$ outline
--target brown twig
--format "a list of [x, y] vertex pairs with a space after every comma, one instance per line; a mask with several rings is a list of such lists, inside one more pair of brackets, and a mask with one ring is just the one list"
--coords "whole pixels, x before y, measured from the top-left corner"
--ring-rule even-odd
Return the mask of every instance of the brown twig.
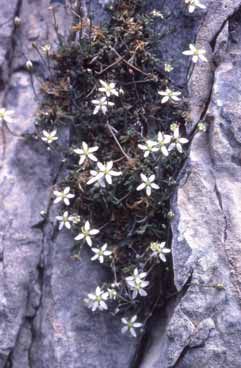
[[[126, 60], [123, 57], [123, 62], [131, 68], [148, 77], [150, 77], [150, 74], [148, 74], [143, 71], [134, 65], [130, 63]], [[121, 57], [121, 56], [115, 49], [111, 47], [111, 49], [120, 59]]]
[[128, 156], [123, 149], [116, 136], [114, 132], [114, 131], [113, 127], [108, 123], [110, 122], [107, 122], [106, 125], [108, 129], [115, 141], [117, 145], [122, 153], [127, 159], [127, 160], [131, 160], [131, 157]]

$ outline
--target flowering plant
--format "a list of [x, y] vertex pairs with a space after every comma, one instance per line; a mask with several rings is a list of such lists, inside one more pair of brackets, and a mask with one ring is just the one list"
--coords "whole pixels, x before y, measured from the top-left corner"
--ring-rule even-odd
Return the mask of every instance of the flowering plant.
[[[109, 267], [113, 276], [111, 282], [98, 286], [85, 297], [86, 305], [93, 311], [105, 311], [110, 309], [112, 313], [122, 315], [123, 333], [129, 332], [135, 338], [137, 329], [143, 327], [160, 298], [160, 286], [171, 265], [169, 242], [171, 213], [170, 208], [170, 199], [176, 184], [176, 176], [185, 156], [188, 140], [185, 136], [185, 128], [183, 91], [178, 90], [167, 74], [172, 71], [171, 65], [165, 63], [162, 71], [152, 52], [152, 43], [156, 36], [153, 32], [153, 18], [161, 21], [165, 16], [161, 10], [153, 9], [148, 18], [138, 0], [120, 0], [110, 7], [111, 21], [108, 28], [91, 27], [91, 22], [87, 19], [82, 19], [80, 23], [74, 25], [73, 30], [82, 31], [77, 43], [65, 44], [56, 53], [49, 53], [50, 47], [43, 50], [49, 59], [53, 56], [56, 73], [49, 89], [45, 87], [46, 95], [38, 122], [39, 138], [50, 149], [59, 149], [60, 141], [60, 121], [71, 127], [71, 148], [62, 150], [63, 160], [69, 174], [53, 190], [54, 204], [61, 204], [61, 213], [56, 217], [60, 231], [72, 231], [79, 252], [82, 246], [90, 246], [91, 260]], [[192, 56], [192, 62], [206, 61], [204, 50], [190, 44], [190, 49], [182, 54]], [[191, 13], [197, 7], [202, 8], [201, 3], [197, 1], [185, 1]], [[89, 27], [88, 32], [81, 28]]]

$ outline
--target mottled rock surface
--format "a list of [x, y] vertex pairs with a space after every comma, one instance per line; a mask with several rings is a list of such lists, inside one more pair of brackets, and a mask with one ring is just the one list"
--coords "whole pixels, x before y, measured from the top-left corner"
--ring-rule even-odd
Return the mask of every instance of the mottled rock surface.
[[[208, 122], [207, 132], [195, 135], [190, 146], [190, 154], [179, 176], [179, 183], [172, 205], [176, 216], [172, 223], [173, 239], [173, 258], [175, 282], [179, 295], [168, 304], [165, 314], [155, 313], [148, 335], [140, 349], [138, 342], [121, 335], [119, 322], [104, 314], [93, 314], [86, 309], [83, 302], [84, 295], [107, 277], [101, 268], [89, 261], [89, 255], [83, 252], [80, 263], [71, 258], [72, 240], [67, 233], [58, 234], [55, 230], [55, 207], [51, 205], [50, 195], [53, 187], [61, 176], [61, 160], [50, 153], [39, 143], [29, 143], [5, 130], [5, 135], [0, 135], [0, 358], [0, 368], [66, 368], [139, 368], [241, 368], [241, 251], [241, 212], [240, 208], [241, 188], [241, 91], [240, 87], [241, 71], [241, 0], [202, 0], [208, 9], [190, 16], [181, 0], [158, 1], [154, 0], [148, 4], [148, 9], [156, 8], [163, 11], [167, 19], [158, 25], [160, 40], [157, 49], [158, 56], [168, 62], [175, 60], [175, 68], [170, 77], [183, 89], [189, 77], [192, 123], [189, 130], [193, 130], [200, 117]], [[28, 0], [0, 0], [0, 104], [16, 110], [16, 120], [10, 128], [18, 134], [32, 129], [38, 102], [35, 98], [30, 77], [24, 66], [28, 57], [33, 61], [37, 75], [44, 73], [44, 67], [31, 46], [32, 42], [43, 44], [49, 41], [54, 44], [55, 35], [49, 13], [47, 0], [32, 1]], [[209, 62], [192, 68], [188, 59], [180, 53], [195, 41], [207, 49]], [[58, 20], [63, 36], [67, 32], [71, 19], [64, 5], [59, 5]], [[97, 22], [103, 15], [103, 1], [91, 2]], [[40, 210], [48, 209], [47, 221], [41, 226]], [[21, 28], [14, 27], [13, 19], [16, 15], [22, 18]]]
[[177, 299], [168, 307], [164, 325], [155, 328], [140, 368], [164, 368], [168, 367], [183, 368], [216, 368], [241, 368], [241, 294], [240, 289], [241, 271], [241, 252], [240, 248], [241, 234], [241, 212], [239, 204], [241, 193], [240, 169], [241, 145], [241, 130], [240, 85], [241, 65], [240, 61], [241, 49], [241, 13], [239, 9], [241, 2], [211, 1], [196, 38], [200, 45], [211, 49], [208, 65], [197, 65], [190, 76], [189, 88], [192, 99], [191, 104], [194, 123], [202, 117], [207, 123], [207, 133], [197, 133], [192, 140], [189, 157], [179, 176], [179, 186], [172, 202], [175, 218], [172, 224], [173, 238], [172, 246], [175, 282], [176, 288], [180, 293]]
[[[83, 303], [83, 297], [107, 277], [101, 267], [90, 262], [89, 254], [83, 253], [79, 263], [70, 256], [74, 240], [66, 233], [56, 234], [55, 227], [56, 206], [52, 207], [50, 199], [53, 186], [61, 175], [61, 165], [60, 158], [48, 152], [41, 142], [29, 143], [23, 139], [12, 135], [4, 128], [5, 136], [1, 135], [0, 196], [1, 200], [0, 213], [0, 367], [27, 368], [83, 367], [96, 368], [102, 367], [109, 368], [130, 366], [135, 354], [136, 342], [121, 335], [119, 321], [103, 314], [93, 315]], [[38, 75], [45, 72], [38, 55], [32, 48], [32, 41], [42, 46], [47, 42], [54, 43], [55, 36], [47, 0], [8, 2], [1, 0], [0, 24], [9, 22], [1, 27], [0, 42], [0, 104], [15, 110], [16, 120], [11, 126], [11, 130], [18, 134], [32, 130], [38, 103], [35, 98], [31, 83], [30, 76], [25, 67], [26, 60], [31, 58]], [[57, 16], [63, 37], [69, 27], [71, 18], [64, 7], [60, 5]], [[39, 211], [49, 209], [48, 218], [44, 226], [40, 226], [42, 219]], [[13, 20], [15, 16], [19, 16], [22, 22], [20, 27], [15, 28]], [[38, 80], [34, 78], [37, 89]]]

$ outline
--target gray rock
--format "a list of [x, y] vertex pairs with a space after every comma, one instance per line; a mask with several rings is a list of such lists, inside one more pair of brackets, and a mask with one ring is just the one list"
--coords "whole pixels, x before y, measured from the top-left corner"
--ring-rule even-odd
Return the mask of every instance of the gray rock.
[[[129, 366], [134, 358], [136, 341], [126, 338], [120, 331], [120, 322], [106, 314], [93, 314], [84, 306], [83, 298], [103, 280], [108, 278], [102, 267], [89, 261], [90, 255], [83, 251], [80, 263], [71, 257], [71, 249], [73, 245], [73, 238], [64, 232], [56, 237], [55, 225], [56, 208], [51, 206], [51, 194], [53, 187], [61, 173], [61, 158], [47, 151], [41, 142], [28, 142], [17, 136], [13, 136], [5, 128], [6, 142], [1, 147], [1, 165], [0, 188], [1, 205], [0, 212], [0, 328], [0, 367], [26, 368], [39, 367], [103, 367], [107, 368]], [[30, 77], [25, 68], [26, 59], [31, 59], [40, 71], [42, 66], [38, 56], [31, 46], [32, 42], [42, 45], [48, 42], [53, 43], [56, 36], [53, 30], [48, 8], [49, 2], [45, 0], [34, 2], [29, 0], [19, 4], [18, 12], [22, 22], [21, 28], [13, 28], [12, 21], [17, 9], [6, 4], [5, 17], [12, 18], [5, 32], [0, 38], [1, 68], [7, 72], [2, 95], [2, 101], [7, 107], [15, 110], [16, 120], [11, 126], [11, 130], [18, 134], [33, 129], [33, 124], [38, 104], [35, 100]], [[58, 13], [59, 23], [63, 36], [71, 20], [60, 6]], [[40, 210], [47, 210], [50, 205], [50, 209], [46, 226], [40, 227], [42, 220]], [[12, 63], [6, 63], [7, 52]]]
[[[179, 185], [172, 202], [175, 218], [172, 223], [173, 240], [172, 248], [175, 284], [180, 294], [170, 306], [165, 329], [148, 349], [141, 368], [164, 368], [168, 367], [183, 368], [202, 368], [241, 368], [241, 338], [240, 247], [241, 234], [239, 201], [241, 194], [240, 160], [241, 138], [240, 132], [241, 102], [239, 82], [241, 73], [240, 55], [241, 51], [240, 28], [241, 12], [237, 11], [231, 19], [227, 18], [220, 33], [214, 30], [225, 12], [227, 2], [210, 3], [207, 15], [207, 24], [205, 19], [197, 37], [205, 42], [210, 39], [211, 34], [216, 35], [216, 42], [213, 46], [216, 62], [216, 69], [212, 71], [214, 77], [205, 79], [205, 70], [197, 65], [192, 74], [189, 86], [192, 94], [192, 113], [199, 118], [202, 114], [208, 125], [207, 133], [197, 133], [192, 140], [189, 157], [179, 177]], [[210, 101], [207, 97], [207, 87], [211, 92]], [[165, 346], [158, 351], [154, 346]], [[216, 7], [217, 18], [213, 16]], [[209, 22], [212, 13], [214, 21]], [[236, 9], [239, 4], [232, 2]], [[206, 107], [201, 103], [202, 97]]]

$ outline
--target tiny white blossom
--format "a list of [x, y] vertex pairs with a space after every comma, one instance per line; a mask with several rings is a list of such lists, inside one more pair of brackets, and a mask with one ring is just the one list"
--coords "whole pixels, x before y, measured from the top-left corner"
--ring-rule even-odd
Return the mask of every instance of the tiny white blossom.
[[174, 69], [172, 65], [168, 63], [166, 63], [165, 62], [164, 67], [165, 72], [169, 73]]
[[56, 219], [60, 222], [59, 226], [59, 230], [60, 230], [65, 226], [67, 229], [71, 229], [71, 222], [73, 222], [73, 216], [69, 215], [68, 211], [65, 211], [62, 216], [57, 216]]
[[105, 292], [98, 286], [95, 291], [94, 293], [89, 293], [87, 298], [84, 300], [88, 306], [88, 307], [92, 309], [92, 311], [101, 310], [99, 311], [107, 310], [108, 308], [106, 301], [108, 300], [108, 292]]
[[89, 147], [86, 142], [82, 142], [82, 148], [80, 148], [74, 149], [74, 152], [80, 156], [79, 165], [82, 165], [86, 159], [89, 159], [96, 162], [97, 160], [96, 156], [92, 153], [95, 152], [100, 148], [96, 146], [92, 147]]
[[43, 130], [42, 134], [43, 134], [41, 138], [43, 141], [49, 144], [50, 144], [55, 141], [58, 140], [57, 134], [56, 136], [57, 131], [55, 128], [53, 131], [49, 132], [45, 130]]
[[196, 63], [200, 60], [206, 62], [208, 61], [206, 57], [205, 58], [206, 50], [204, 49], [198, 49], [195, 45], [191, 44], [189, 44], [189, 50], [186, 50], [182, 52], [184, 55], [188, 56], [192, 56], [192, 60], [195, 64]]
[[152, 191], [152, 189], [154, 189], [156, 190], [160, 188], [154, 181], [155, 180], [155, 176], [154, 174], [149, 177], [149, 178], [145, 175], [142, 172], [140, 175], [142, 180], [142, 184], [139, 185], [136, 189], [137, 191], [141, 191], [141, 190], [145, 189], [146, 191], [147, 196], [150, 196]]
[[98, 88], [99, 91], [105, 93], [107, 97], [110, 97], [112, 95], [118, 96], [119, 94], [119, 93], [115, 87], [116, 86], [115, 83], [108, 83], [102, 80], [100, 80], [100, 83], [102, 87]]
[[173, 150], [175, 147], [179, 153], [183, 153], [183, 150], [182, 145], [183, 145], [188, 143], [188, 139], [180, 137], [179, 127], [176, 127], [173, 133], [173, 141], [170, 145], [168, 149], [169, 149], [169, 151]]
[[3, 121], [7, 123], [12, 123], [14, 121], [13, 117], [14, 111], [5, 109], [6, 108], [0, 108], [0, 123], [4, 122]]
[[199, 0], [185, 0], [185, 2], [188, 6], [188, 9], [189, 13], [193, 13], [197, 7], [198, 8], [205, 9], [206, 7], [206, 6], [202, 4]]
[[16, 26], [20, 26], [22, 22], [20, 17], [16, 16], [14, 19], [14, 22]]
[[68, 199], [71, 199], [75, 197], [75, 195], [70, 193], [70, 187], [65, 187], [63, 191], [54, 191], [53, 193], [56, 197], [54, 201], [54, 203], [58, 203], [62, 201], [64, 202], [66, 206], [69, 206], [70, 204], [70, 200]]
[[153, 242], [150, 244], [150, 248], [152, 252], [152, 256], [157, 257], [159, 257], [161, 261], [166, 262], [166, 254], [170, 253], [171, 251], [170, 249], [166, 248], [166, 243], [164, 242], [159, 243], [157, 242]]
[[114, 103], [107, 100], [107, 99], [105, 96], [95, 100], [90, 101], [95, 105], [95, 110], [94, 108], [93, 114], [95, 115], [100, 111], [104, 114], [106, 114], [108, 107], [110, 107], [114, 106]]
[[112, 176], [119, 176], [122, 174], [121, 172], [112, 170], [113, 164], [113, 163], [114, 162], [110, 161], [104, 164], [100, 162], [97, 162], [97, 170], [91, 170], [90, 174], [91, 172], [92, 178], [86, 183], [89, 185], [104, 178], [108, 184], [112, 184]]
[[32, 71], [33, 69], [33, 64], [31, 60], [27, 60], [26, 65], [25, 63], [26, 68], [28, 71]]
[[109, 298], [109, 299], [116, 300], [117, 296], [117, 291], [113, 288], [108, 288], [107, 290]]
[[107, 249], [108, 246], [106, 242], [101, 248], [92, 248], [92, 250], [95, 254], [91, 259], [92, 261], [97, 260], [101, 263], [105, 263], [104, 262], [105, 257], [107, 257], [111, 256], [112, 253], [113, 252]]
[[181, 95], [181, 92], [177, 91], [172, 91], [172, 90], [168, 88], [167, 87], [165, 91], [160, 91], [157, 93], [161, 96], [162, 96], [161, 102], [162, 104], [168, 102], [170, 100], [174, 101], [176, 102], [180, 100], [181, 99], [177, 96]]
[[160, 149], [157, 146], [156, 142], [155, 142], [151, 140], [147, 140], [145, 144], [138, 144], [139, 150], [140, 148], [143, 152], [144, 150], [144, 156], [145, 158], [149, 156], [149, 154], [153, 152], [156, 152]]
[[41, 48], [44, 53], [48, 54], [51, 48], [50, 44], [47, 44], [41, 47]]
[[125, 93], [123, 89], [124, 88], [119, 88], [119, 94], [120, 94], [124, 95]]
[[158, 17], [164, 19], [164, 18], [163, 14], [159, 11], [155, 9], [151, 11], [150, 15], [153, 17]]
[[172, 137], [161, 132], [158, 132], [157, 139], [158, 146], [161, 152], [164, 156], [168, 156], [168, 150], [166, 146], [171, 142]]
[[86, 221], [84, 225], [84, 226], [81, 227], [81, 232], [73, 239], [77, 240], [81, 240], [84, 239], [89, 246], [92, 247], [92, 241], [91, 237], [92, 237], [98, 234], [99, 232], [99, 230], [97, 229], [92, 229], [91, 230], [89, 221]]
[[143, 324], [139, 322], [137, 322], [137, 315], [134, 315], [131, 319], [123, 318], [121, 320], [124, 325], [124, 327], [122, 327], [121, 331], [123, 334], [127, 332], [128, 332], [134, 337], [138, 336], [137, 335], [135, 329], [143, 327]]
[[132, 276], [126, 277], [126, 282], [128, 286], [132, 291], [133, 292], [132, 296], [134, 300], [136, 298], [138, 294], [141, 296], [147, 296], [147, 292], [144, 289], [149, 285], [149, 281], [146, 281], [145, 279], [147, 275], [147, 273], [145, 272], [140, 272], [140, 274], [137, 268], [134, 271]]

